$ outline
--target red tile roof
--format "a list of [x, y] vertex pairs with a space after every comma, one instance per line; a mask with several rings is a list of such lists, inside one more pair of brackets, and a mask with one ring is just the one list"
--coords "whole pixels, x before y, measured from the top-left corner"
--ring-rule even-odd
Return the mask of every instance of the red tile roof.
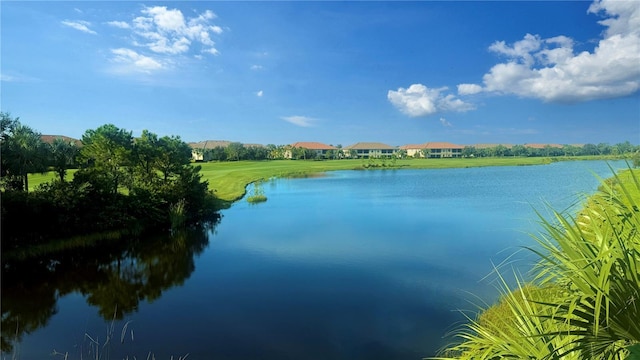
[[312, 150], [324, 150], [337, 149], [337, 148], [331, 145], [327, 145], [322, 143], [316, 142], [297, 142], [293, 144], [291, 144], [292, 147], [299, 148], [304, 148]]
[[493, 148], [498, 146], [501, 145], [509, 149], [513, 148], [514, 145], [510, 144], [502, 143], [479, 143], [481, 144], [470, 145], [478, 149], [480, 149]]
[[401, 149], [407, 150], [412, 149], [423, 149], [425, 148], [425, 144], [407, 144], [409, 145], [405, 145], [398, 147]]
[[424, 145], [426, 149], [461, 149], [465, 147], [463, 146], [454, 144], [446, 142], [428, 142], [424, 144]]
[[395, 149], [395, 148], [389, 145], [377, 142], [360, 142], [346, 147], [344, 148], [348, 150], [352, 149], [359, 150], [357, 149], [366, 150], [378, 150], [383, 149], [387, 150], [391, 149]]
[[559, 144], [545, 144], [534, 143], [530, 144], [524, 144], [525, 148], [526, 147], [537, 149], [543, 149], [547, 146], [554, 148], [562, 148], [563, 146]]

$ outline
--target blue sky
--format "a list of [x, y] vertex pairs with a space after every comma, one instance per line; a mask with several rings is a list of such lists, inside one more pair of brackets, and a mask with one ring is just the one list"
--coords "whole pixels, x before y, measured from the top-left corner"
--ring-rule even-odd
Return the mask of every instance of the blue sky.
[[160, 135], [179, 135], [185, 142], [212, 139], [268, 144], [287, 144], [303, 140], [346, 145], [361, 141], [377, 141], [395, 145], [441, 140], [461, 144], [490, 143], [619, 143], [627, 140], [640, 145], [640, 6], [634, 1], [436, 2], [131, 2], [54, 2], [1, 2], [1, 108], [43, 134], [57, 134], [80, 138], [85, 131], [110, 122], [139, 135], [144, 128]]

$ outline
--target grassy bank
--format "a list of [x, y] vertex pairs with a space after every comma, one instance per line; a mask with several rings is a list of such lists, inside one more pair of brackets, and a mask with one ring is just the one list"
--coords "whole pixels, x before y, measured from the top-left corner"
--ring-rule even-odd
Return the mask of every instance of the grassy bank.
[[[276, 177], [289, 177], [304, 176], [331, 171], [344, 170], [362, 170], [369, 164], [369, 160], [342, 159], [344, 160], [318, 161], [286, 160], [260, 161], [221, 162], [202, 163], [203, 179], [209, 180], [210, 188], [215, 190], [216, 196], [225, 201], [234, 201], [244, 196], [246, 186], [251, 183]], [[370, 167], [377, 169], [422, 169], [445, 168], [458, 168], [492, 166], [534, 165], [547, 164], [552, 161], [548, 158], [478, 158], [476, 159], [411, 159], [397, 160], [393, 168], [390, 159], [386, 163], [386, 167]], [[375, 160], [373, 164], [380, 164], [380, 160]]]
[[501, 283], [502, 297], [498, 303], [484, 311], [456, 334], [463, 342], [444, 351], [442, 359], [485, 359], [508, 358], [563, 359], [604, 359], [633, 360], [640, 359], [640, 308], [637, 303], [640, 292], [640, 209], [640, 170], [628, 170], [603, 181], [598, 191], [585, 201], [583, 209], [575, 215], [555, 212], [552, 219], [541, 218], [543, 233], [534, 237], [538, 247], [530, 249], [539, 256], [532, 284], [519, 283], [515, 289], [509, 289], [505, 282]]

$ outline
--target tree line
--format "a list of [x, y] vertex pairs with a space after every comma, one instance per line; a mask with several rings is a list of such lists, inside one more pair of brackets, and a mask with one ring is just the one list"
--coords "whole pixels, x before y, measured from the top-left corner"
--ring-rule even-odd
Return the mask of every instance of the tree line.
[[201, 157], [205, 161], [229, 161], [252, 160], [271, 160], [294, 159], [333, 159], [344, 158], [345, 153], [339, 144], [337, 149], [327, 150], [324, 154], [320, 155], [314, 150], [301, 147], [294, 147], [290, 145], [279, 145], [269, 144], [265, 146], [253, 145], [249, 145], [238, 142], [232, 142], [225, 146], [218, 146], [211, 148], [195, 148], [193, 151]]
[[[2, 249], [6, 249], [75, 235], [115, 230], [130, 232], [140, 232], [150, 229], [164, 229], [199, 222], [216, 216], [216, 199], [208, 189], [208, 183], [201, 180], [200, 167], [191, 165], [191, 148], [177, 136], [160, 137], [146, 130], [135, 139], [131, 132], [109, 124], [85, 132], [80, 144], [58, 138], [49, 144], [42, 141], [41, 134], [6, 113], [0, 113], [0, 149], [2, 153], [0, 181], [2, 188]], [[29, 192], [29, 173], [45, 172], [50, 170], [57, 172], [56, 179]], [[66, 174], [71, 167], [77, 169], [72, 179], [67, 179]]]
[[[355, 149], [343, 149], [341, 145], [337, 145], [335, 149], [327, 150], [322, 154], [318, 154], [315, 150], [287, 145], [279, 145], [269, 144], [265, 146], [249, 145], [238, 142], [233, 142], [225, 146], [217, 146], [213, 148], [196, 148], [192, 150], [204, 161], [229, 161], [252, 160], [279, 160], [284, 159], [307, 160], [325, 160], [349, 158], [359, 158]], [[611, 145], [606, 143], [577, 145], [562, 145], [558, 146], [546, 145], [542, 147], [533, 147], [525, 145], [515, 145], [511, 146], [499, 145], [486, 147], [466, 146], [461, 150], [461, 157], [469, 158], [478, 157], [530, 157], [617, 156], [622, 156], [640, 153], [640, 145], [635, 146], [628, 141]], [[398, 159], [411, 158], [404, 149], [398, 149], [394, 151], [393, 157]], [[419, 156], [429, 158], [431, 153], [431, 149], [423, 149]]]
[[483, 147], [467, 146], [462, 149], [462, 157], [500, 157], [509, 156], [532, 157], [547, 157], [570, 156], [585, 156], [598, 155], [607, 156], [611, 155], [615, 156], [635, 153], [640, 151], [640, 146], [634, 146], [628, 141], [611, 145], [606, 143], [577, 145], [564, 145], [556, 146], [546, 145], [540, 148], [523, 145], [515, 145], [511, 146], [499, 145], [488, 147]]

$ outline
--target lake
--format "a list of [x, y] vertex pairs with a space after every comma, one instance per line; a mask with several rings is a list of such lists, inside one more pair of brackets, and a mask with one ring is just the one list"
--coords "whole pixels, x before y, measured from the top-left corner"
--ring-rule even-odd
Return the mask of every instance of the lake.
[[[171, 236], [142, 240], [129, 239], [123, 244], [79, 252], [65, 252], [21, 263], [3, 263], [2, 294], [2, 358], [16, 354], [22, 360], [52, 358], [51, 353], [68, 353], [70, 359], [95, 357], [96, 352], [103, 358], [146, 358], [151, 351], [157, 360], [188, 355], [188, 359], [417, 359], [430, 356], [453, 339], [447, 335], [465, 320], [460, 310], [475, 311], [482, 301], [492, 302], [498, 297], [492, 268], [499, 265], [505, 274], [520, 270], [524, 276], [535, 259], [521, 247], [533, 245], [530, 235], [540, 230], [534, 209], [548, 215], [547, 203], [559, 210], [575, 211], [583, 196], [594, 192], [599, 184], [596, 176], [611, 177], [611, 172], [604, 161], [572, 161], [539, 166], [469, 168], [463, 169], [338, 171], [312, 178], [274, 180], [261, 185], [269, 201], [254, 205], [242, 200], [222, 212], [220, 223]], [[625, 162], [609, 162], [616, 169], [626, 168]]]

